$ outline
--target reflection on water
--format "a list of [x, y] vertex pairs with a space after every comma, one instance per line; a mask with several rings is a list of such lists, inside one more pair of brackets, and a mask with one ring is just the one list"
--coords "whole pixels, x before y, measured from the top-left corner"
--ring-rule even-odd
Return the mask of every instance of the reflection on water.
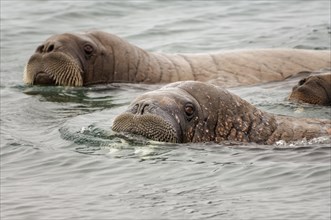
[[[156, 142], [137, 136], [112, 132], [110, 128], [114, 117], [126, 109], [127, 105], [139, 94], [156, 89], [160, 85], [111, 85], [86, 88], [22, 86], [22, 73], [28, 58], [39, 44], [52, 34], [97, 29], [116, 34], [147, 50], [169, 52], [206, 52], [224, 49], [279, 47], [318, 49], [330, 49], [330, 36], [329, 5], [324, 1], [182, 1], [174, 3], [150, 0], [146, 1], [30, 1], [1, 1], [1, 72], [0, 76], [1, 114], [1, 173], [0, 177], [1, 195], [0, 219], [216, 219], [330, 219], [330, 184], [331, 174], [330, 155], [330, 137], [324, 137], [313, 140], [288, 143], [279, 142], [271, 146], [225, 142], [219, 145], [211, 143], [187, 144], [175, 144]], [[270, 112], [298, 117], [330, 118], [330, 107], [319, 107], [311, 105], [299, 105], [285, 100], [296, 79], [289, 79], [284, 82], [274, 82], [256, 86], [232, 88], [230, 90], [262, 109]]]

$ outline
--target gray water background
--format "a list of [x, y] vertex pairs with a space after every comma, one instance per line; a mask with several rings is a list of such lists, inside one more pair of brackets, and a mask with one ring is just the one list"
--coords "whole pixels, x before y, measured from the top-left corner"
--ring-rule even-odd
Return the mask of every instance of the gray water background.
[[[155, 87], [138, 85], [102, 86], [92, 88], [28, 87], [22, 84], [22, 74], [25, 63], [38, 45], [51, 35], [66, 32], [77, 32], [95, 29], [113, 33], [148, 51], [175, 52], [212, 52], [225, 49], [277, 47], [316, 49], [330, 49], [330, 1], [283, 1], [72, 1], [1, 1], [1, 81], [0, 85], [1, 99], [1, 219], [209, 219], [330, 219], [330, 203], [331, 189], [330, 138], [321, 138], [308, 142], [304, 140], [294, 143], [279, 143], [271, 146], [247, 145], [228, 143], [218, 145], [213, 143], [195, 144], [167, 144], [150, 141], [140, 137], [117, 134], [110, 130], [113, 118], [125, 109], [129, 102], [136, 96]], [[330, 107], [320, 107], [294, 104], [286, 101], [286, 97], [295, 80], [282, 83], [273, 83], [256, 86], [235, 88], [231, 90], [266, 111], [298, 117], [330, 118]]]

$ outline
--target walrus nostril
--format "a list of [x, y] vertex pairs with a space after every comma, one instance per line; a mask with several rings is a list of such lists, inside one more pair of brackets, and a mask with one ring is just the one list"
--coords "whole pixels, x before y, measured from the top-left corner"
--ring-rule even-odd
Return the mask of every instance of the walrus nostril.
[[42, 53], [44, 49], [44, 45], [41, 45], [37, 47], [36, 52], [41, 53]]
[[50, 44], [52, 45], [49, 45], [46, 52], [48, 53], [53, 51], [54, 49], [54, 44]]
[[134, 112], [134, 114], [137, 114], [142, 115], [149, 111], [151, 109], [150, 107], [150, 103], [145, 101], [143, 101], [139, 103], [134, 106], [132, 112]]
[[48, 45], [41, 45], [37, 47], [36, 52], [39, 53], [48, 53], [52, 52], [55, 48], [54, 44], [50, 44]]
[[141, 109], [141, 114], [145, 114], [143, 113], [148, 109], [149, 105], [150, 104], [144, 104], [144, 105]]
[[307, 80], [307, 78], [303, 78], [305, 79], [301, 79], [298, 83], [299, 86], [303, 85]]
[[147, 103], [142, 103], [139, 105], [138, 112], [136, 113], [143, 115], [148, 110], [149, 104]]

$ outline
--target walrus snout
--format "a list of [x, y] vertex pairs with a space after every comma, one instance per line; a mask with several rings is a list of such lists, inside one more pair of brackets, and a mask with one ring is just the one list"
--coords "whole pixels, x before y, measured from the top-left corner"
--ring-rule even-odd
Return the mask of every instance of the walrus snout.
[[164, 142], [174, 142], [172, 143], [182, 142], [180, 133], [179, 135], [180, 130], [176, 129], [173, 123], [156, 114], [149, 114], [143, 113], [145, 114], [136, 113], [138, 114], [133, 114], [129, 112], [126, 112], [116, 117], [114, 121], [112, 126], [112, 130], [119, 132], [127, 132], [135, 134], [144, 136], [153, 140]]
[[135, 134], [142, 135], [153, 140], [165, 142], [172, 142], [174, 143], [183, 142], [182, 137], [182, 130], [179, 125], [179, 124], [173, 116], [169, 111], [170, 104], [165, 106], [161, 104], [163, 102], [159, 99], [155, 99], [147, 97], [143, 97], [142, 99], [135, 100], [128, 108], [128, 110], [122, 114], [116, 117], [113, 123], [112, 130], [119, 132], [127, 132]]
[[30, 58], [25, 68], [23, 78], [24, 83], [34, 85], [51, 85], [74, 86], [83, 86], [83, 71], [81, 66], [79, 62], [69, 54], [63, 52], [58, 50], [60, 44], [51, 43], [47, 43], [37, 47], [36, 51]]

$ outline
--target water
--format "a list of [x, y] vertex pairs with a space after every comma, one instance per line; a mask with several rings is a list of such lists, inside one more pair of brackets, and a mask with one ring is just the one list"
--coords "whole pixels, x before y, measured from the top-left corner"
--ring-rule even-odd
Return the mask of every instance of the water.
[[[97, 29], [116, 34], [147, 50], [169, 52], [207, 52], [226, 49], [276, 47], [330, 49], [330, 1], [171, 1], [6, 1], [1, 2], [1, 213], [1, 219], [206, 219], [330, 219], [331, 189], [330, 139], [324, 138], [287, 144], [282, 142], [272, 146], [245, 145], [232, 143], [217, 145], [212, 143], [198, 144], [165, 144], [130, 135], [116, 134], [110, 130], [113, 118], [125, 109], [135, 96], [158, 86], [124, 85], [102, 86], [91, 88], [39, 87], [25, 87], [22, 82], [23, 67], [36, 46], [52, 34], [68, 31], [73, 32]], [[316, 107], [309, 105], [297, 105], [286, 101], [286, 97], [294, 80], [283, 83], [274, 83], [257, 86], [234, 88], [230, 90], [261, 108], [271, 112], [299, 117], [330, 118], [330, 107]]]

